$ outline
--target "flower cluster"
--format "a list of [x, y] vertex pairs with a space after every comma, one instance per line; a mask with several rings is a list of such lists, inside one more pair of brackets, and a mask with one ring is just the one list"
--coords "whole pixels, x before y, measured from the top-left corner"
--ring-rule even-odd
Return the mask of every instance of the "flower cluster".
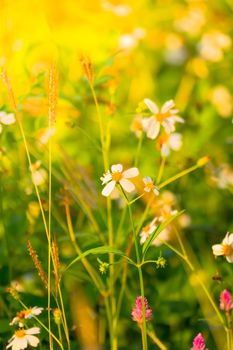
[[200, 333], [194, 338], [193, 343], [193, 348], [192, 346], [191, 350], [208, 350], [205, 346], [205, 341], [201, 333]]
[[17, 325], [19, 328], [15, 331], [13, 336], [12, 336], [8, 342], [7, 349], [11, 347], [12, 347], [12, 350], [19, 350], [27, 348], [28, 346], [29, 345], [33, 347], [37, 347], [39, 343], [39, 339], [34, 335], [40, 333], [40, 329], [38, 327], [26, 328], [25, 329], [25, 324], [27, 320], [39, 315], [42, 312], [43, 308], [34, 306], [36, 307], [31, 307], [27, 309], [17, 312], [16, 316], [13, 319], [10, 323], [11, 326]]
[[[144, 99], [144, 104], [149, 111], [149, 112], [153, 114], [149, 117], [144, 118], [137, 114], [131, 125], [131, 131], [135, 132], [136, 136], [140, 137], [143, 131], [145, 132], [148, 138], [153, 140], [158, 137], [156, 145], [158, 150], [160, 151], [162, 157], [166, 157], [170, 154], [170, 150], [178, 151], [182, 145], [182, 138], [181, 134], [174, 133], [175, 129], [175, 125], [177, 122], [184, 123], [184, 120], [177, 114], [178, 110], [174, 108], [175, 106], [174, 101], [170, 100], [164, 103], [161, 109], [152, 101], [149, 98]], [[141, 112], [144, 113], [144, 110], [141, 106]], [[163, 130], [160, 136], [159, 135], [161, 128]]]
[[[137, 322], [138, 322], [139, 325], [142, 324], [143, 320], [142, 302], [142, 298], [141, 296], [137, 296], [135, 306], [131, 314], [133, 320]], [[146, 298], [144, 298], [145, 312], [145, 318], [148, 322], [151, 319], [152, 315], [152, 309], [150, 309], [148, 302]]]
[[220, 309], [227, 312], [228, 314], [230, 310], [233, 309], [233, 303], [231, 293], [227, 290], [225, 289], [221, 292], [220, 297]]

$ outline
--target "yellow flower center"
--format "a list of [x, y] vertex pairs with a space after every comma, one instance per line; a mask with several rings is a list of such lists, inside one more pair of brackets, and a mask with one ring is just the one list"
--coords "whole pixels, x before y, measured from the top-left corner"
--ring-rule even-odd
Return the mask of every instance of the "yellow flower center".
[[16, 331], [15, 332], [15, 336], [19, 338], [21, 338], [25, 336], [25, 330], [24, 329], [20, 329]]
[[32, 308], [30, 308], [26, 310], [23, 310], [17, 313], [16, 315], [19, 319], [23, 319], [28, 315], [31, 313]]
[[121, 180], [122, 176], [122, 173], [120, 172], [115, 172], [111, 174], [112, 176], [112, 180], [117, 182]]
[[170, 114], [169, 112], [163, 113], [160, 112], [156, 114], [155, 117], [156, 120], [161, 123], [167, 118], [171, 115]]
[[150, 229], [150, 225], [148, 225], [144, 227], [143, 230], [143, 231], [147, 233]]
[[134, 131], [141, 131], [142, 129], [142, 125], [141, 121], [136, 119], [136, 120], [133, 121], [133, 123], [132, 127]]
[[154, 184], [151, 180], [151, 182], [148, 182], [146, 185], [146, 187], [150, 190], [152, 190], [154, 188]]
[[225, 244], [223, 244], [223, 255], [226, 256], [230, 256], [233, 252], [233, 247], [232, 249], [231, 245]]

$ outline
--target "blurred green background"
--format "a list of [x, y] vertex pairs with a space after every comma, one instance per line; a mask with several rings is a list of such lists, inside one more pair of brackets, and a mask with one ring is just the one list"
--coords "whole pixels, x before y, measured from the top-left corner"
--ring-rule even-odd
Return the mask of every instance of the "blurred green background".
[[[232, 289], [232, 267], [222, 258], [214, 260], [211, 245], [221, 242], [227, 231], [232, 232], [232, 199], [233, 187], [232, 146], [233, 140], [232, 127], [233, 97], [232, 66], [233, 52], [232, 48], [233, 4], [230, 0], [209, 2], [203, 1], [91, 1], [59, 0], [53, 1], [3, 0], [0, 18], [0, 68], [6, 68], [12, 83], [33, 162], [38, 173], [39, 187], [46, 213], [48, 208], [48, 173], [47, 116], [48, 74], [50, 63], [56, 62], [59, 77], [56, 128], [53, 145], [52, 202], [52, 231], [57, 238], [62, 266], [68, 264], [76, 255], [69, 241], [64, 208], [64, 187], [67, 188], [76, 238], [83, 250], [99, 245], [99, 240], [83, 207], [83, 201], [91, 210], [103, 234], [107, 235], [105, 199], [101, 195], [100, 177], [104, 171], [100, 148], [98, 122], [91, 92], [79, 61], [81, 54], [88, 55], [93, 65], [95, 88], [105, 126], [111, 118], [111, 137], [110, 164], [123, 163], [126, 168], [132, 166], [137, 149], [138, 139], [130, 129], [138, 104], [146, 97], [160, 105], [173, 98], [186, 124], [177, 126], [177, 131], [183, 135], [183, 145], [179, 152], [172, 152], [167, 159], [163, 180], [193, 165], [202, 156], [209, 155], [210, 161], [206, 166], [166, 187], [158, 200], [158, 208], [185, 209], [185, 213], [178, 223], [192, 261], [198, 266], [203, 280], [210, 289], [217, 303], [222, 289]], [[0, 154], [0, 343], [4, 347], [12, 332], [9, 322], [19, 308], [17, 303], [4, 291], [15, 280], [19, 285], [26, 305], [47, 306], [47, 296], [27, 251], [27, 240], [31, 239], [46, 271], [47, 251], [44, 229], [32, 183], [21, 135], [17, 124], [2, 126]], [[168, 262], [164, 269], [156, 269], [154, 265], [146, 265], [144, 269], [146, 295], [153, 312], [152, 324], [158, 335], [171, 350], [189, 349], [196, 333], [203, 331], [209, 349], [223, 349], [220, 344], [225, 344], [223, 333], [211, 307], [201, 293], [196, 281], [177, 256], [164, 246], [150, 248], [149, 257], [157, 259], [161, 252]], [[89, 279], [81, 264], [77, 263], [64, 278], [63, 286], [73, 349], [91, 349], [96, 339], [104, 343], [103, 349], [109, 349], [104, 313], [103, 301]], [[136, 297], [139, 293], [137, 271], [130, 269], [119, 325], [119, 349], [141, 349], [139, 332], [130, 315]], [[138, 167], [142, 176], [156, 177], [161, 157], [154, 141], [144, 138]], [[13, 111], [4, 84], [0, 84], [0, 111]], [[129, 232], [129, 222], [127, 217], [123, 225], [125, 234], [114, 242], [119, 249], [125, 249]], [[116, 232], [122, 210], [117, 201], [113, 202], [113, 224]], [[136, 221], [139, 217], [146, 203], [142, 199], [133, 208]], [[88, 259], [98, 270], [98, 263], [94, 255]], [[147, 222], [158, 212], [150, 212]], [[217, 274], [221, 275], [221, 281], [212, 278]], [[119, 279], [116, 284], [116, 295], [120, 287]], [[40, 348], [47, 348], [45, 339]], [[92, 341], [84, 333], [93, 335]], [[213, 338], [213, 333], [219, 335], [217, 340]], [[150, 341], [150, 349], [155, 347]]]

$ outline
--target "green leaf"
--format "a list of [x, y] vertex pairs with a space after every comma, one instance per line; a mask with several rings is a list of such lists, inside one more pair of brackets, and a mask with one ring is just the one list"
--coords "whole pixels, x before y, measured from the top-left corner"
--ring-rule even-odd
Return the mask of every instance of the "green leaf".
[[90, 249], [84, 252], [77, 257], [66, 267], [65, 271], [70, 268], [73, 264], [79, 261], [85, 257], [92, 254], [95, 255], [112, 253], [116, 255], [119, 255], [127, 259], [131, 264], [135, 264], [131, 259], [126, 256], [123, 252], [115, 248], [108, 246], [100, 246], [102, 247], [98, 247]]
[[185, 210], [183, 210], [170, 217], [165, 221], [160, 224], [155, 230], [148, 238], [145, 242], [142, 249], [143, 256], [143, 260], [144, 259], [147, 252], [147, 251], [155, 238], [163, 231], [166, 227], [167, 226], [178, 217], [182, 214], [183, 214]]

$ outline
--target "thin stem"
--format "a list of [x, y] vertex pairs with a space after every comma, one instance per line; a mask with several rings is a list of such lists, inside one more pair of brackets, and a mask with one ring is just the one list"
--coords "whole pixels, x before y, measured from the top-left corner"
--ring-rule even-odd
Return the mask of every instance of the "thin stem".
[[[30, 169], [31, 172], [32, 170], [32, 163], [27, 142], [22, 123], [21, 122], [20, 116], [18, 114], [18, 109], [16, 103], [15, 98], [11, 84], [9, 79], [5, 72], [4, 71], [4, 75], [3, 79], [5, 84], [6, 84], [7, 90], [9, 94], [10, 100], [12, 104], [15, 114], [16, 119], [18, 123], [20, 131], [22, 136], [25, 149]], [[39, 190], [35, 182], [36, 181], [31, 180], [34, 186], [42, 217], [43, 222], [46, 235], [49, 245], [49, 231], [45, 216], [45, 215], [40, 195]], [[53, 266], [55, 266], [53, 255], [51, 255]], [[51, 341], [50, 343], [50, 348], [51, 346]]]
[[198, 164], [195, 165], [189, 168], [184, 170], [177, 174], [164, 181], [158, 185], [159, 190], [160, 189], [173, 182], [179, 178], [180, 178], [188, 174], [189, 173], [194, 171], [200, 167], [200, 165]]
[[185, 255], [182, 254], [176, 249], [171, 245], [166, 242], [167, 241], [162, 241], [164, 245], [168, 246], [168, 247], [181, 257], [188, 266], [193, 273], [195, 273], [197, 279], [199, 283], [207, 297], [210, 303], [215, 311], [217, 316], [225, 331], [228, 332], [228, 330], [226, 326], [223, 318], [217, 306], [210, 293], [201, 279], [198, 274], [193, 265], [189, 259], [186, 251], [184, 247]]
[[159, 348], [159, 349], [163, 350], [167, 350], [167, 348], [156, 335], [154, 331], [152, 331], [148, 330], [147, 333], [148, 335], [152, 340]]
[[[49, 189], [48, 210], [48, 287], [47, 292], [48, 300], [47, 298], [48, 308], [48, 327], [50, 332], [51, 332], [51, 219], [52, 199], [52, 138], [50, 135], [49, 142]], [[50, 339], [50, 341], [49, 339], [51, 349], [53, 349], [53, 345], [51, 335], [49, 332]], [[51, 119], [49, 116], [49, 128], [51, 128]]]
[[[112, 350], [117, 350], [118, 347], [117, 342], [116, 330], [117, 326], [115, 317], [116, 311], [116, 302], [114, 294], [114, 254], [109, 252], [109, 259], [110, 267], [109, 271], [110, 273], [109, 284], [111, 304], [111, 314], [110, 310], [106, 310], [109, 314], [110, 320], [112, 318], [113, 324], [109, 330], [110, 332], [111, 346]], [[108, 138], [105, 137], [103, 122], [96, 93], [91, 80], [88, 80], [89, 84], [91, 90], [95, 105], [99, 124], [101, 145], [102, 151], [103, 161], [105, 173], [109, 168], [108, 156], [108, 152], [110, 145], [110, 131], [108, 127]], [[113, 235], [112, 216], [112, 210], [111, 199], [107, 197], [107, 211], [108, 233], [108, 241], [110, 246], [113, 247], [114, 245]]]
[[[77, 242], [76, 239], [71, 218], [70, 209], [68, 202], [66, 200], [65, 205], [65, 210], [67, 223], [69, 235], [70, 235], [70, 239], [77, 254], [80, 255], [82, 254], [82, 251]], [[83, 265], [92, 279], [94, 284], [103, 296], [104, 292], [105, 288], [103, 284], [101, 279], [100, 279], [91, 265], [85, 257], [81, 259], [81, 261]]]
[[63, 298], [60, 286], [60, 283], [58, 286], [58, 292], [61, 305], [62, 317], [64, 325], [64, 330], [65, 334], [68, 347], [68, 349], [70, 349], [70, 345], [69, 332], [67, 324], [66, 315], [64, 305]]
[[[42, 327], [47, 331], [50, 336], [51, 333], [51, 336], [58, 344], [62, 350], [64, 350], [64, 348], [62, 344], [59, 340], [44, 324], [44, 323], [39, 320], [38, 317], [34, 316], [33, 317], [40, 325]], [[21, 305], [22, 305], [25, 310], [29, 309], [28, 308], [19, 298], [18, 300]]]
[[138, 167], [140, 153], [141, 151], [143, 139], [144, 135], [143, 132], [142, 132], [139, 139], [137, 148], [136, 155], [134, 162], [134, 166], [137, 167]]
[[59, 341], [62, 343], [63, 340], [62, 339], [61, 326], [59, 322], [57, 325], [59, 337]]
[[139, 248], [135, 229], [133, 219], [131, 207], [129, 204], [127, 197], [122, 187], [121, 188], [122, 192], [126, 200], [128, 207], [130, 219], [131, 224], [134, 238], [134, 243], [135, 247], [136, 257], [138, 268], [139, 278], [140, 288], [142, 300], [142, 313], [143, 319], [142, 330], [143, 342], [142, 340], [143, 350], [147, 350], [147, 331], [145, 313], [145, 305], [144, 301], [145, 297], [144, 288], [143, 276], [141, 267], [140, 260]]
[[161, 157], [161, 160], [159, 170], [156, 181], [157, 184], [160, 183], [161, 180], [164, 172], [165, 165], [166, 159], [165, 157]]

